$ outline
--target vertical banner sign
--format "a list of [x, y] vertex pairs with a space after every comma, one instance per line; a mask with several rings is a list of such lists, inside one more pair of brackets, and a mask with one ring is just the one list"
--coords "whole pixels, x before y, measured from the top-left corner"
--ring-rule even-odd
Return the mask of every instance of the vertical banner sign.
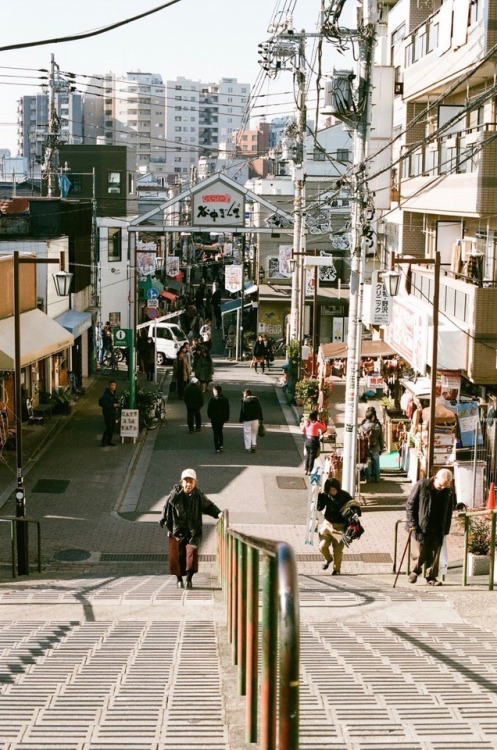
[[242, 287], [242, 266], [240, 265], [225, 266], [225, 288], [228, 292], [233, 293], [241, 291]]
[[373, 271], [371, 282], [371, 303], [370, 320], [373, 325], [388, 325], [391, 320], [391, 308], [392, 304], [391, 299], [387, 293], [382, 279], [379, 279], [379, 271]]
[[[317, 273], [315, 274], [314, 268], [310, 267], [311, 268], [305, 268], [305, 297], [314, 297], [314, 293], [316, 290], [316, 295], [319, 291], [319, 277], [315, 281], [315, 276], [317, 276]], [[315, 291], [315, 283], [317, 283], [317, 287]]]
[[170, 277], [177, 277], [180, 271], [179, 266], [179, 257], [175, 256], [168, 256], [166, 264], [166, 275]]
[[290, 277], [292, 273], [289, 262], [292, 255], [293, 249], [293, 245], [279, 245], [278, 249], [279, 255], [279, 275], [283, 277]]

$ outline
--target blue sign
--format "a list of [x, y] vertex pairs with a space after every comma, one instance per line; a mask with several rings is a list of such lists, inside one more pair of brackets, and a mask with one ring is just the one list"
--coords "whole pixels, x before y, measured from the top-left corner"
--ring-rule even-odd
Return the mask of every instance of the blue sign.
[[159, 293], [155, 288], [151, 288], [147, 290], [146, 295], [148, 299], [154, 299], [158, 298], [159, 294]]

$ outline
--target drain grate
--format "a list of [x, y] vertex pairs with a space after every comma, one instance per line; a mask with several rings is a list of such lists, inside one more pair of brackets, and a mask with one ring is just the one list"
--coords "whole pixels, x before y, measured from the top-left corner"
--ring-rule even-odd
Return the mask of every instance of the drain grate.
[[[165, 562], [168, 558], [166, 554], [160, 553], [102, 553], [100, 557], [100, 562]], [[346, 553], [343, 557], [344, 561], [351, 561], [367, 563], [392, 563], [391, 555], [387, 553], [373, 553], [351, 554]], [[315, 562], [322, 561], [322, 555], [317, 553], [312, 553], [308, 554], [297, 554], [295, 559], [299, 562]], [[199, 562], [216, 562], [216, 554], [199, 554]], [[56, 554], [60, 555], [70, 553], [79, 552], [76, 550], [68, 550]], [[64, 559], [59, 556], [58, 559]]]
[[302, 477], [288, 476], [277, 476], [276, 480], [278, 488], [286, 490], [299, 490], [306, 489], [306, 485], [305, 481]]
[[60, 561], [67, 562], [76, 562], [88, 560], [91, 556], [91, 553], [89, 551], [80, 549], [68, 549], [64, 550], [61, 550], [55, 553], [54, 558]]
[[35, 484], [31, 491], [34, 493], [59, 494], [63, 494], [66, 490], [70, 483], [70, 480], [50, 479], [39, 479]]

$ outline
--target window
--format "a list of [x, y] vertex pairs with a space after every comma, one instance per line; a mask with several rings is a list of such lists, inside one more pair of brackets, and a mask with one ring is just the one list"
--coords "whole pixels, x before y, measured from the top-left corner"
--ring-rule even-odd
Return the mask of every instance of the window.
[[117, 172], [109, 172], [107, 179], [107, 190], [109, 194], [121, 194], [121, 173]]
[[350, 151], [347, 149], [337, 149], [337, 155], [336, 157], [338, 161], [345, 162], [349, 162], [350, 160]]
[[114, 228], [108, 227], [108, 262], [114, 262], [121, 261], [122, 257], [122, 228]]
[[324, 161], [325, 159], [325, 154], [323, 150], [317, 149], [315, 149], [313, 155], [313, 159], [316, 161]]

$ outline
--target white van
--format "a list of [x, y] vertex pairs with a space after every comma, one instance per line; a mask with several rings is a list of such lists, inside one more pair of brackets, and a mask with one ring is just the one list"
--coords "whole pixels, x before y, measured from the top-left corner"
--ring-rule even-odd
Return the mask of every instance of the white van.
[[149, 324], [146, 328], [147, 332], [147, 336], [155, 340], [155, 335], [157, 331], [156, 349], [157, 359], [157, 365], [163, 365], [170, 361], [174, 361], [181, 346], [188, 341], [187, 337], [182, 330], [176, 323], [159, 322]]

